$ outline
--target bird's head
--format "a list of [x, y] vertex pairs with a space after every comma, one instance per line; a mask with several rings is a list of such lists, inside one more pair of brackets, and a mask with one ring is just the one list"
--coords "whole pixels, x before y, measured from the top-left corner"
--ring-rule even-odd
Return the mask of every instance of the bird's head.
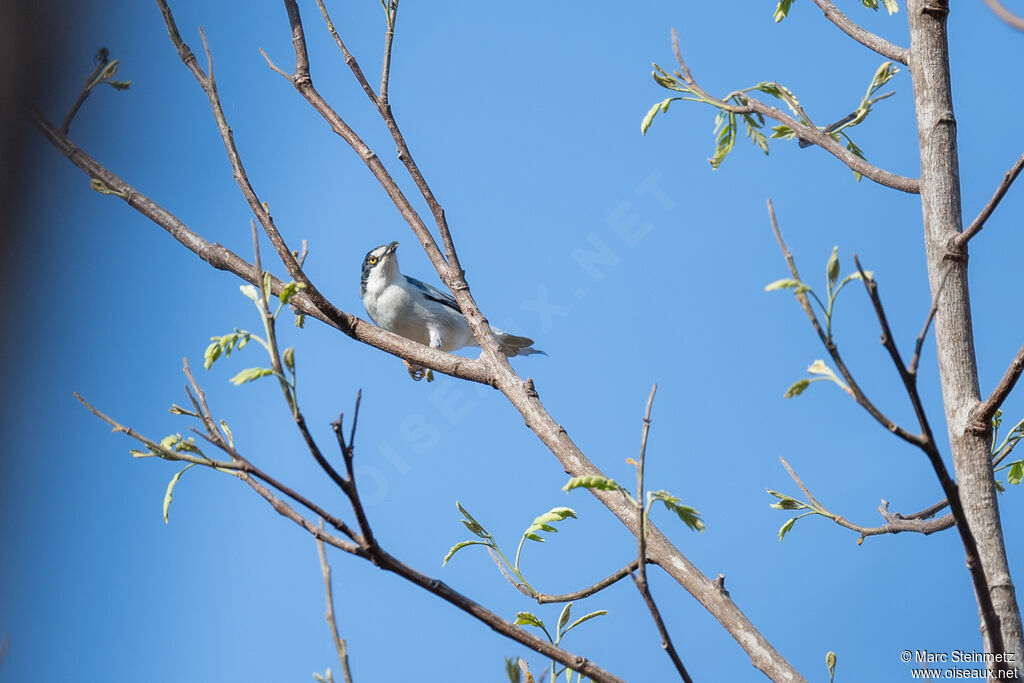
[[360, 294], [361, 299], [366, 295], [368, 284], [373, 283], [385, 284], [400, 276], [397, 258], [395, 252], [399, 243], [395, 241], [389, 244], [376, 247], [367, 253], [362, 264]]

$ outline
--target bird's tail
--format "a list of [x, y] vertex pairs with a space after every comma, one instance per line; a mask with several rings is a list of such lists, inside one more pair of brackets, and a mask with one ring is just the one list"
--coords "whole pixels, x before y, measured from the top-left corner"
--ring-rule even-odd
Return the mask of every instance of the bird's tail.
[[507, 357], [522, 356], [536, 354], [548, 355], [544, 351], [532, 348], [533, 340], [529, 338], [501, 332], [494, 330], [496, 339], [501, 346], [503, 351]]

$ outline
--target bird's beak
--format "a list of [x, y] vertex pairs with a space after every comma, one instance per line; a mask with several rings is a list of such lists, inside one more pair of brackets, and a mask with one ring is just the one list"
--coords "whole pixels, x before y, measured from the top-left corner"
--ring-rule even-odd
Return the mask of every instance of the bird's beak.
[[386, 254], [390, 254], [394, 252], [397, 248], [399, 244], [397, 241], [394, 241], [389, 244]]

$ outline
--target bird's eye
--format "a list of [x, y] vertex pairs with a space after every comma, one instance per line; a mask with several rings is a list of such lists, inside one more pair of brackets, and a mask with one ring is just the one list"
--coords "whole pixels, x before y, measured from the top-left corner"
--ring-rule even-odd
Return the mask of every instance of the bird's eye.
[[369, 257], [368, 262], [371, 266], [375, 265], [378, 261], [379, 260], [375, 257]]

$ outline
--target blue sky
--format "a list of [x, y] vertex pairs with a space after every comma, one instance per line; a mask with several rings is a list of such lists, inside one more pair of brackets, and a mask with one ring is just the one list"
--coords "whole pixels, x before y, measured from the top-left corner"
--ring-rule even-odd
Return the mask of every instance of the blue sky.
[[[824, 681], [826, 651], [838, 653], [837, 681], [909, 679], [901, 649], [978, 650], [977, 610], [956, 535], [874, 537], [857, 547], [856, 535], [817, 518], [802, 520], [782, 544], [775, 534], [788, 515], [770, 509], [765, 487], [798, 493], [777, 459], [784, 456], [825, 504], [847, 518], [874, 526], [880, 498], [909, 513], [942, 498], [925, 457], [891, 436], [838, 390], [820, 383], [790, 402], [781, 394], [823, 350], [791, 295], [762, 291], [786, 272], [763, 207], [770, 196], [805, 279], [820, 287], [833, 244], [849, 273], [854, 251], [876, 275], [895, 335], [908, 354], [929, 304], [918, 198], [862, 181], [824, 151], [778, 142], [767, 158], [742, 138], [721, 169], [711, 171], [713, 111], [679, 102], [641, 138], [640, 119], [666, 93], [649, 78], [651, 62], [672, 65], [669, 29], [676, 26], [689, 65], [705, 88], [719, 95], [769, 79], [788, 85], [818, 123], [837, 119], [855, 107], [882, 58], [843, 37], [810, 2], [798, 2], [785, 23], [773, 25], [771, 1], [725, 12], [716, 2], [587, 4], [407, 3], [400, 8], [390, 99], [414, 155], [444, 206], [476, 299], [494, 324], [530, 335], [548, 354], [511, 361], [535, 385], [551, 413], [606, 475], [631, 482], [646, 395], [659, 382], [648, 452], [648, 481], [701, 510], [708, 530], [697, 536], [662, 512], [654, 521], [711, 578], [722, 573], [738, 606], [806, 677]], [[231, 275], [214, 271], [117, 199], [95, 194], [85, 178], [33, 131], [30, 151], [36, 161], [16, 227], [24, 236], [20, 273], [39, 305], [17, 306], [8, 314], [20, 341], [9, 359], [9, 395], [3, 415], [0, 624], [10, 643], [0, 680], [303, 681], [337, 663], [324, 622], [320, 573], [313, 541], [237, 481], [191, 469], [177, 486], [167, 526], [160, 507], [173, 464], [129, 458], [130, 443], [80, 408], [72, 391], [151, 438], [188, 429], [167, 407], [184, 402], [182, 356], [199, 369], [208, 337], [261, 324]], [[442, 569], [446, 549], [467, 537], [454, 502], [459, 500], [510, 550], [534, 516], [561, 504], [578, 511], [548, 543], [524, 550], [527, 577], [545, 592], [566, 592], [596, 581], [631, 560], [636, 542], [585, 492], [564, 493], [562, 468], [497, 392], [449, 379], [413, 384], [398, 360], [311, 321], [304, 330], [281, 326], [282, 344], [296, 347], [301, 403], [321, 445], [330, 452], [330, 423], [364, 389], [357, 445], [359, 473], [378, 539], [390, 552], [511, 619], [519, 609], [556, 621], [558, 607], [532, 605], [503, 581], [486, 554], [469, 547]], [[221, 97], [252, 182], [291, 244], [309, 239], [308, 275], [343, 309], [366, 317], [358, 296], [358, 267], [367, 249], [397, 239], [403, 272], [437, 283], [428, 260], [366, 168], [258, 53], [292, 69], [290, 35], [282, 5], [173, 2], [184, 39], [199, 52], [198, 25], [210, 40]], [[75, 142], [205, 237], [249, 256], [249, 212], [234, 183], [205, 98], [175, 54], [153, 3], [108, 2], [79, 25], [44, 113], [58, 122], [73, 100], [98, 45], [109, 46], [132, 90], [95, 92], [71, 127]], [[334, 552], [336, 610], [357, 681], [503, 680], [503, 656], [525, 655], [538, 673], [545, 662], [424, 592], [359, 560]], [[1024, 98], [1004, 77], [1019, 70], [1022, 39], [976, 3], [956, 3], [949, 22], [965, 213], [970, 221], [1021, 151], [1011, 126]], [[349, 518], [347, 506], [304, 451], [275, 386], [267, 380], [236, 389], [227, 378], [263, 361], [254, 345], [199, 375], [215, 413], [227, 420], [248, 459]], [[983, 394], [995, 385], [1024, 335], [1016, 288], [1024, 195], [1016, 188], [972, 245], [971, 288]], [[573, 609], [610, 611], [569, 635], [563, 645], [631, 681], [669, 680], [675, 674], [633, 585], [625, 581]], [[681, 656], [696, 681], [763, 680], [734, 641], [677, 585], [653, 568], [651, 582]], [[865, 390], [898, 421], [913, 418], [861, 287], [842, 295], [835, 325], [839, 345]], [[311, 2], [302, 2], [315, 84], [397, 174], [393, 143], [349, 73]], [[910, 84], [905, 68], [889, 85], [897, 92], [851, 133], [872, 162], [905, 176], [919, 173]], [[376, 1], [331, 4], [336, 25], [368, 73], [378, 71], [384, 19]], [[850, 16], [898, 43], [907, 43], [905, 14], [888, 17], [845, 2]], [[1013, 489], [1000, 498], [1012, 568], [1024, 562], [1018, 531], [1022, 493]], [[931, 339], [922, 360], [921, 385], [933, 425], [943, 424]], [[573, 254], [603, 244], [613, 257], [588, 271]], [[1015, 395], [1003, 406], [1011, 425], [1024, 414], [1024, 400]]]

